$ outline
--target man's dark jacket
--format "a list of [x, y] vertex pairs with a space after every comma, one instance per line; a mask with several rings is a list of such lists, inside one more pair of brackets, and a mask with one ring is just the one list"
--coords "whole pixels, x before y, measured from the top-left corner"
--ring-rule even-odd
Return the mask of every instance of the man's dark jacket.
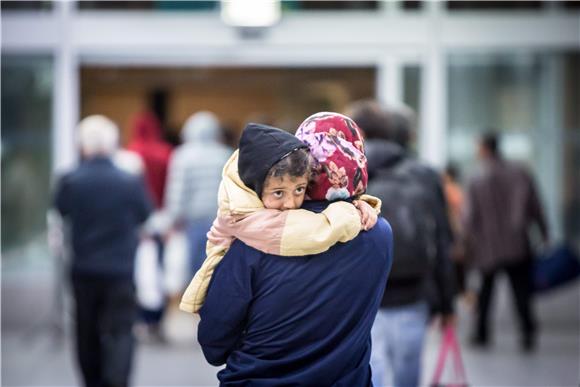
[[[388, 223], [381, 217], [375, 227], [367, 232], [362, 232], [350, 242], [336, 244], [326, 252], [312, 256], [282, 257], [263, 253], [236, 240], [214, 272], [204, 305], [200, 311], [201, 320], [198, 329], [198, 338], [206, 358], [213, 365], [227, 364], [225, 369], [219, 372], [218, 377], [222, 386], [371, 386], [370, 356], [371, 344], [370, 331], [378, 309], [392, 260], [392, 233]], [[319, 212], [327, 206], [328, 202], [306, 202], [303, 208]]]
[[536, 223], [544, 239], [547, 240], [549, 235], [544, 213], [533, 177], [523, 166], [518, 163], [497, 157], [484, 162], [468, 184], [467, 196], [469, 205], [466, 211], [466, 235], [470, 236], [469, 241], [471, 256], [474, 266], [486, 272], [492, 271], [506, 264], [511, 264], [530, 259], [532, 250], [529, 238], [529, 228]]
[[[438, 313], [448, 314], [452, 312], [452, 301], [455, 288], [452, 267], [448, 257], [449, 247], [452, 240], [452, 235], [447, 213], [447, 206], [439, 174], [434, 170], [417, 160], [401, 147], [394, 143], [376, 139], [366, 140], [365, 147], [368, 161], [369, 177], [368, 193], [378, 197], [386, 204], [390, 199], [385, 191], [389, 184], [398, 184], [389, 178], [391, 169], [398, 167], [402, 163], [407, 163], [406, 168], [413, 175], [419, 183], [424, 185], [424, 192], [428, 195], [431, 203], [432, 215], [436, 224], [436, 240], [434, 244], [436, 251], [434, 259], [424, 259], [430, 263], [424, 277], [415, 279], [390, 277], [381, 304], [381, 308], [395, 307], [408, 305], [423, 301], [427, 301], [433, 314]], [[394, 265], [403, 265], [406, 263], [397, 261], [397, 246], [394, 246]]]
[[128, 174], [115, 167], [109, 159], [102, 157], [96, 157], [83, 162], [77, 169], [63, 177], [58, 184], [55, 197], [55, 206], [64, 218], [70, 222], [73, 256], [71, 269], [73, 274], [107, 278], [133, 278], [135, 252], [137, 247], [139, 226], [147, 219], [152, 209], [152, 204], [147, 194], [142, 179]]

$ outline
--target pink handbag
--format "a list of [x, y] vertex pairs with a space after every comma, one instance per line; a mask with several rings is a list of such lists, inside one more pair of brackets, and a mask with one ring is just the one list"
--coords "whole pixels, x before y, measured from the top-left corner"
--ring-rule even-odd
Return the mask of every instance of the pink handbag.
[[[431, 386], [465, 387], [468, 385], [465, 371], [460, 351], [460, 347], [455, 334], [455, 329], [451, 324], [445, 327], [442, 341], [438, 356], [436, 367], [432, 379]], [[452, 367], [453, 382], [444, 383], [441, 381], [448, 356], [451, 355], [450, 360], [447, 364], [451, 363]]]

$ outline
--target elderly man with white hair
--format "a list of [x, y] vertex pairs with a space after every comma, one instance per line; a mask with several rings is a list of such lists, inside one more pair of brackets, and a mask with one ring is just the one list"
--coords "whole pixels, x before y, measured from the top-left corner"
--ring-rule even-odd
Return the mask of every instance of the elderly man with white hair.
[[147, 194], [141, 177], [124, 171], [113, 163], [112, 159], [118, 151], [118, 127], [106, 117], [97, 115], [88, 117], [81, 121], [78, 128], [82, 161], [76, 169], [62, 177], [58, 184], [54, 200], [55, 208], [70, 225], [72, 245], [72, 259], [70, 269], [75, 308], [77, 356], [85, 386], [128, 386], [134, 347], [134, 340], [132, 330], [136, 314], [134, 282], [134, 259], [139, 237], [139, 228], [152, 211], [151, 201]]

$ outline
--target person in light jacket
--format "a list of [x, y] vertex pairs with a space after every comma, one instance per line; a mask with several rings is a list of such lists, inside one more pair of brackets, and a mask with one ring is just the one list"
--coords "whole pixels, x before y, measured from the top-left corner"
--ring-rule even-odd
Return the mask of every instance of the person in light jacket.
[[199, 268], [205, 256], [206, 233], [209, 231], [217, 212], [217, 199], [222, 170], [224, 165], [231, 155], [232, 150], [222, 143], [222, 130], [217, 117], [209, 111], [201, 111], [194, 114], [187, 119], [182, 129], [181, 136], [184, 143], [176, 148], [170, 160], [165, 199], [165, 209], [175, 229], [183, 229], [186, 233], [189, 245], [189, 268], [191, 275]]

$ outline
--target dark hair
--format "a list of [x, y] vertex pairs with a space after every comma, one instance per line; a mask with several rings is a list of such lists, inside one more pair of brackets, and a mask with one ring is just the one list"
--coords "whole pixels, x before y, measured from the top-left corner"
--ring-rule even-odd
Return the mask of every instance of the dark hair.
[[347, 110], [347, 114], [359, 127], [363, 131], [366, 138], [371, 139], [388, 139], [389, 135], [389, 131], [386, 119], [386, 115], [381, 106], [377, 101], [371, 100], [361, 100], [351, 104]]
[[497, 133], [493, 130], [489, 130], [488, 132], [482, 135], [481, 139], [481, 143], [492, 155], [497, 156], [499, 155], [499, 139]]
[[299, 177], [310, 173], [310, 158], [308, 149], [304, 148], [300, 148], [295, 150], [294, 150], [285, 156], [271, 167], [266, 176], [266, 180], [271, 177], [282, 177], [285, 175], [289, 175], [292, 177]]
[[454, 180], [457, 181], [461, 178], [460, 177], [459, 171], [457, 167], [454, 163], [449, 163], [446, 168], [444, 172]]
[[404, 148], [408, 147], [412, 137], [416, 120], [415, 113], [412, 109], [406, 106], [389, 107], [385, 107], [375, 100], [361, 100], [351, 104], [347, 111], [347, 115], [354, 120], [364, 133], [366, 138], [371, 139], [381, 139], [397, 143]]
[[398, 144], [402, 147], [406, 149], [408, 148], [412, 137], [414, 113], [411, 110], [402, 108], [391, 108], [386, 111], [386, 118], [389, 130], [389, 140], [390, 140]]

